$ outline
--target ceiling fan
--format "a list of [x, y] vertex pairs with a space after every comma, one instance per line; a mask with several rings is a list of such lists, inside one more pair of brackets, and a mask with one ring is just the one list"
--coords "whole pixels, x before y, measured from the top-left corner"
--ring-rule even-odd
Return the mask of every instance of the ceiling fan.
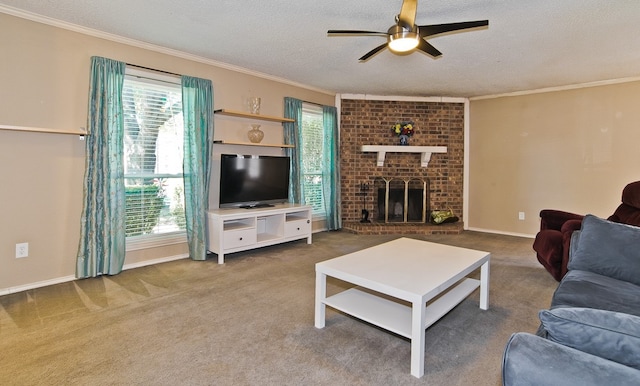
[[415, 19], [417, 11], [417, 0], [404, 0], [401, 9], [400, 14], [396, 16], [396, 23], [385, 32], [354, 30], [328, 30], [328, 35], [350, 35], [373, 36], [383, 36], [387, 37], [387, 42], [373, 49], [361, 57], [359, 61], [365, 61], [382, 50], [388, 47], [393, 53], [400, 54], [406, 54], [418, 50], [422, 51], [435, 58], [441, 56], [442, 53], [425, 40], [428, 37], [445, 33], [480, 27], [488, 26], [489, 22], [486, 20], [452, 23], [419, 26], [415, 24]]

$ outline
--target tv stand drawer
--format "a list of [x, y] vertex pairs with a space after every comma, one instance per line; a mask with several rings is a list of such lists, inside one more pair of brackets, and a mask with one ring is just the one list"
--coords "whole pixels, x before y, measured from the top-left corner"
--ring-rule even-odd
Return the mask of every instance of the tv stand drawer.
[[302, 220], [289, 221], [285, 222], [285, 230], [284, 228], [285, 237], [288, 237], [301, 235], [305, 235], [309, 233], [311, 227], [310, 220], [306, 219]]
[[257, 241], [257, 235], [255, 229], [246, 229], [242, 230], [226, 231], [223, 236], [225, 249], [231, 249], [244, 246], [255, 244]]

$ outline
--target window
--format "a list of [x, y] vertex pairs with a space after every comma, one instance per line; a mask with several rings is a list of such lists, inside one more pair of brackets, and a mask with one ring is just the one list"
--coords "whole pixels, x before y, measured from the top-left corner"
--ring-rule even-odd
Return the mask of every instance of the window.
[[323, 147], [324, 130], [323, 125], [323, 113], [321, 107], [303, 102], [302, 115], [302, 147], [301, 152], [302, 166], [301, 170], [302, 190], [302, 196], [306, 204], [312, 206], [314, 216], [326, 216], [322, 183]]
[[167, 244], [171, 236], [179, 235], [184, 239], [185, 230], [183, 168], [183, 133], [182, 98], [180, 81], [173, 78], [165, 79], [153, 73], [127, 70], [123, 87], [123, 102], [125, 130], [124, 135], [124, 161], [126, 233], [128, 250], [137, 249], [131, 246], [141, 241], [145, 244], [154, 239], [154, 245]]

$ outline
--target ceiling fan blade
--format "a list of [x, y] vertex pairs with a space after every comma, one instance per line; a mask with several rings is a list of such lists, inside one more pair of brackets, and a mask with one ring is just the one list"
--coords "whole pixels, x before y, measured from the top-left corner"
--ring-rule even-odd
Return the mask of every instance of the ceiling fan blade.
[[443, 33], [467, 29], [475, 28], [479, 27], [488, 26], [489, 22], [488, 20], [481, 20], [477, 21], [463, 22], [432, 25], [418, 26], [420, 36], [425, 37], [431, 36]]
[[420, 41], [416, 49], [424, 52], [435, 58], [436, 57], [438, 57], [442, 55], [442, 53], [424, 39], [420, 39]]
[[387, 47], [387, 43], [384, 43], [370, 51], [360, 58], [359, 57], [359, 61], [365, 61], [369, 59], [372, 56], [376, 54]]
[[388, 36], [387, 32], [370, 31], [358, 30], [328, 30], [327, 34], [332, 35], [366, 35], [379, 36]]
[[417, 10], [417, 0], [404, 0], [401, 9], [400, 13], [398, 16], [398, 23], [407, 28], [410, 29], [414, 26]]

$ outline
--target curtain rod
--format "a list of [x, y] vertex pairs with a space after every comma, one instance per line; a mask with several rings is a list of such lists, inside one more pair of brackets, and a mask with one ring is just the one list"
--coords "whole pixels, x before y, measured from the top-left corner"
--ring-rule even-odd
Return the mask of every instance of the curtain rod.
[[126, 63], [127, 66], [135, 67], [141, 69], [153, 71], [162, 73], [179, 77], [183, 77], [181, 76], [183, 75], [175, 73], [167, 71], [161, 70], [143, 66], [138, 65], [129, 63]]
[[312, 104], [314, 105], [322, 107], [326, 105], [323, 105], [319, 103], [303, 100], [301, 101], [304, 103]]

